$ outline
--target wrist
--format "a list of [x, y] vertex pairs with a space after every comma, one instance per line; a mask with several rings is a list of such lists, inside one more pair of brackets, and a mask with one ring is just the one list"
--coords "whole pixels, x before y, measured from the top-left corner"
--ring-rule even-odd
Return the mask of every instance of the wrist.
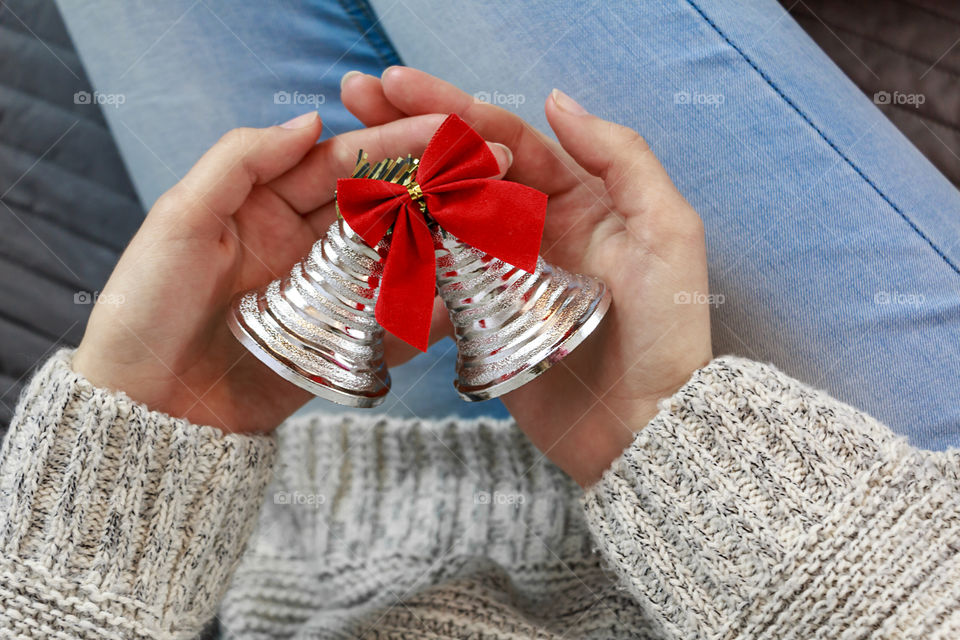
[[132, 400], [142, 404], [152, 410], [164, 413], [174, 417], [183, 417], [187, 407], [177, 400], [177, 387], [186, 392], [183, 386], [169, 370], [161, 370], [168, 375], [163, 375], [153, 363], [147, 363], [142, 360], [123, 361], [118, 359], [105, 359], [99, 354], [110, 350], [93, 348], [84, 339], [75, 351], [71, 363], [71, 369], [95, 387], [113, 392], [121, 392]]
[[590, 445], [573, 447], [571, 458], [563, 468], [581, 486], [586, 488], [597, 482], [603, 474], [623, 453], [632, 443], [637, 434], [649, 425], [659, 413], [661, 403], [677, 394], [693, 377], [698, 370], [710, 363], [711, 357], [687, 373], [673, 377], [674, 381], [651, 392], [626, 398], [609, 396], [597, 405], [584, 419], [584, 431], [589, 435]]

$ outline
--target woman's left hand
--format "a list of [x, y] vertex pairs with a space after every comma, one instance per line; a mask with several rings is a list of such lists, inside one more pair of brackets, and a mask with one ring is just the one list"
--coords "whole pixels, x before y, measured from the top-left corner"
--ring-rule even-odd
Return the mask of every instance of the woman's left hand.
[[437, 110], [457, 113], [487, 139], [509, 145], [515, 159], [505, 177], [539, 189], [550, 196], [541, 249], [546, 260], [567, 269], [601, 277], [613, 293], [613, 304], [601, 327], [579, 348], [545, 374], [502, 398], [519, 426], [543, 453], [585, 487], [596, 480], [657, 412], [658, 401], [675, 393], [712, 356], [704, 227], [698, 215], [677, 190], [645, 141], [633, 130], [595, 117], [559, 91], [546, 99], [546, 116], [560, 143], [554, 142], [512, 113], [477, 100], [452, 85], [415, 69], [391, 66], [380, 79], [360, 74], [343, 78], [342, 101], [364, 124], [375, 125]]

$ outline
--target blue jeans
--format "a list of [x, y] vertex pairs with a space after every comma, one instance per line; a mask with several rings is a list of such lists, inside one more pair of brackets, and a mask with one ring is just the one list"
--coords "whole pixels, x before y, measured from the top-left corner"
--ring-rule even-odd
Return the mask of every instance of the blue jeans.
[[[413, 9], [396, 0], [372, 0], [377, 17], [364, 2], [311, 2], [295, 10], [280, 3], [172, 2], [129, 9], [105, 0], [59, 0], [68, 25], [97, 91], [125, 94], [125, 103], [104, 108], [139, 192], [149, 205], [228, 127], [277, 123], [317, 103], [331, 133], [357, 125], [338, 102], [338, 79], [348, 68], [375, 73], [399, 58], [517, 113], [547, 132], [541, 103], [553, 86], [561, 87], [594, 113], [635, 128], [646, 137], [680, 189], [706, 221], [716, 351], [772, 362], [796, 377], [873, 414], [919, 446], [940, 449], [960, 443], [960, 194], [829, 60], [774, 0], [672, 0], [582, 3], [497, 1], [473, 4], [423, 0]], [[395, 392], [383, 411], [423, 416], [503, 414], [502, 404], [461, 404], [450, 389], [456, 349], [448, 340], [394, 372]]]

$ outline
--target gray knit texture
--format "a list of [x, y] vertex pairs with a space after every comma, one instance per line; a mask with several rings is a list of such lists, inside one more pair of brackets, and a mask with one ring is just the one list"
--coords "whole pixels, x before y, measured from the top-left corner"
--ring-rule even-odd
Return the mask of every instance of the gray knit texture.
[[960, 638], [960, 451], [935, 453], [913, 449], [872, 418], [798, 382], [773, 368], [738, 358], [722, 358], [697, 372], [689, 383], [661, 407], [662, 411], [588, 493], [585, 502], [590, 525], [605, 556], [620, 576], [624, 586], [649, 615], [665, 638], [749, 639], [872, 638]]
[[225, 435], [211, 427], [201, 427], [151, 411], [122, 394], [98, 389], [70, 370], [71, 350], [62, 350], [46, 363], [24, 391], [0, 457], [0, 637], [55, 638], [187, 638], [195, 636], [213, 615], [249, 535], [270, 474], [275, 448], [271, 438]]
[[648, 624], [637, 606], [602, 566], [579, 503], [580, 488], [538, 452], [511, 421], [419, 421], [355, 415], [351, 416], [318, 416], [285, 424], [278, 431], [279, 462], [254, 537], [234, 577], [219, 615], [222, 629], [234, 638], [643, 638]]
[[[271, 439], [229, 436], [149, 411], [121, 395], [95, 389], [70, 371], [66, 351], [44, 366], [22, 399], [0, 466], [0, 637], [191, 637], [213, 614], [216, 601], [221, 631], [234, 638], [662, 638], [667, 639], [960, 638], [960, 452], [919, 452], [869, 417], [766, 366], [737, 358], [718, 358], [694, 375], [586, 494], [534, 449], [511, 422], [390, 420], [372, 416], [321, 416], [290, 421], [278, 430], [279, 460], [257, 516], [272, 452]], [[257, 527], [238, 566], [234, 565], [253, 526]]]

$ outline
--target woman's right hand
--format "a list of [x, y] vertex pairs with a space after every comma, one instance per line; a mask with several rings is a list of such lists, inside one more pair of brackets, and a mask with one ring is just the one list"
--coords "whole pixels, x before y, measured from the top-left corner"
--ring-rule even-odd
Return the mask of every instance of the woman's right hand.
[[[72, 366], [95, 385], [120, 391], [155, 410], [236, 433], [268, 432], [313, 396], [283, 380], [248, 352], [230, 333], [225, 319], [233, 296], [286, 274], [336, 218], [334, 198], [336, 179], [351, 174], [360, 148], [374, 158], [421, 153], [444, 117], [409, 118], [383, 126], [349, 132], [316, 144], [322, 125], [316, 112], [285, 124], [261, 129], [234, 129], [213, 146], [180, 182], [158, 200], [119, 261], [104, 290], [103, 298], [117, 304], [96, 304]], [[391, 367], [409, 358], [416, 350], [387, 335], [384, 354]], [[440, 304], [435, 305], [435, 339], [441, 337], [449, 323]], [[494, 143], [490, 148], [503, 170], [510, 164], [509, 152]]]
[[509, 146], [515, 161], [505, 177], [537, 188], [550, 195], [542, 252], [545, 259], [567, 269], [600, 277], [610, 286], [614, 303], [601, 327], [577, 350], [548, 373], [502, 398], [515, 419], [536, 446], [584, 487], [593, 483], [657, 412], [657, 401], [674, 393], [712, 357], [704, 233], [700, 217], [681, 196], [643, 139], [633, 130], [592, 116], [566, 95], [555, 91], [546, 101], [546, 115], [558, 139], [559, 145], [507, 111], [478, 101], [448, 83], [412, 68], [390, 67], [381, 78], [351, 73], [342, 80], [342, 102], [370, 127], [414, 115], [439, 112], [459, 114], [486, 139]]

